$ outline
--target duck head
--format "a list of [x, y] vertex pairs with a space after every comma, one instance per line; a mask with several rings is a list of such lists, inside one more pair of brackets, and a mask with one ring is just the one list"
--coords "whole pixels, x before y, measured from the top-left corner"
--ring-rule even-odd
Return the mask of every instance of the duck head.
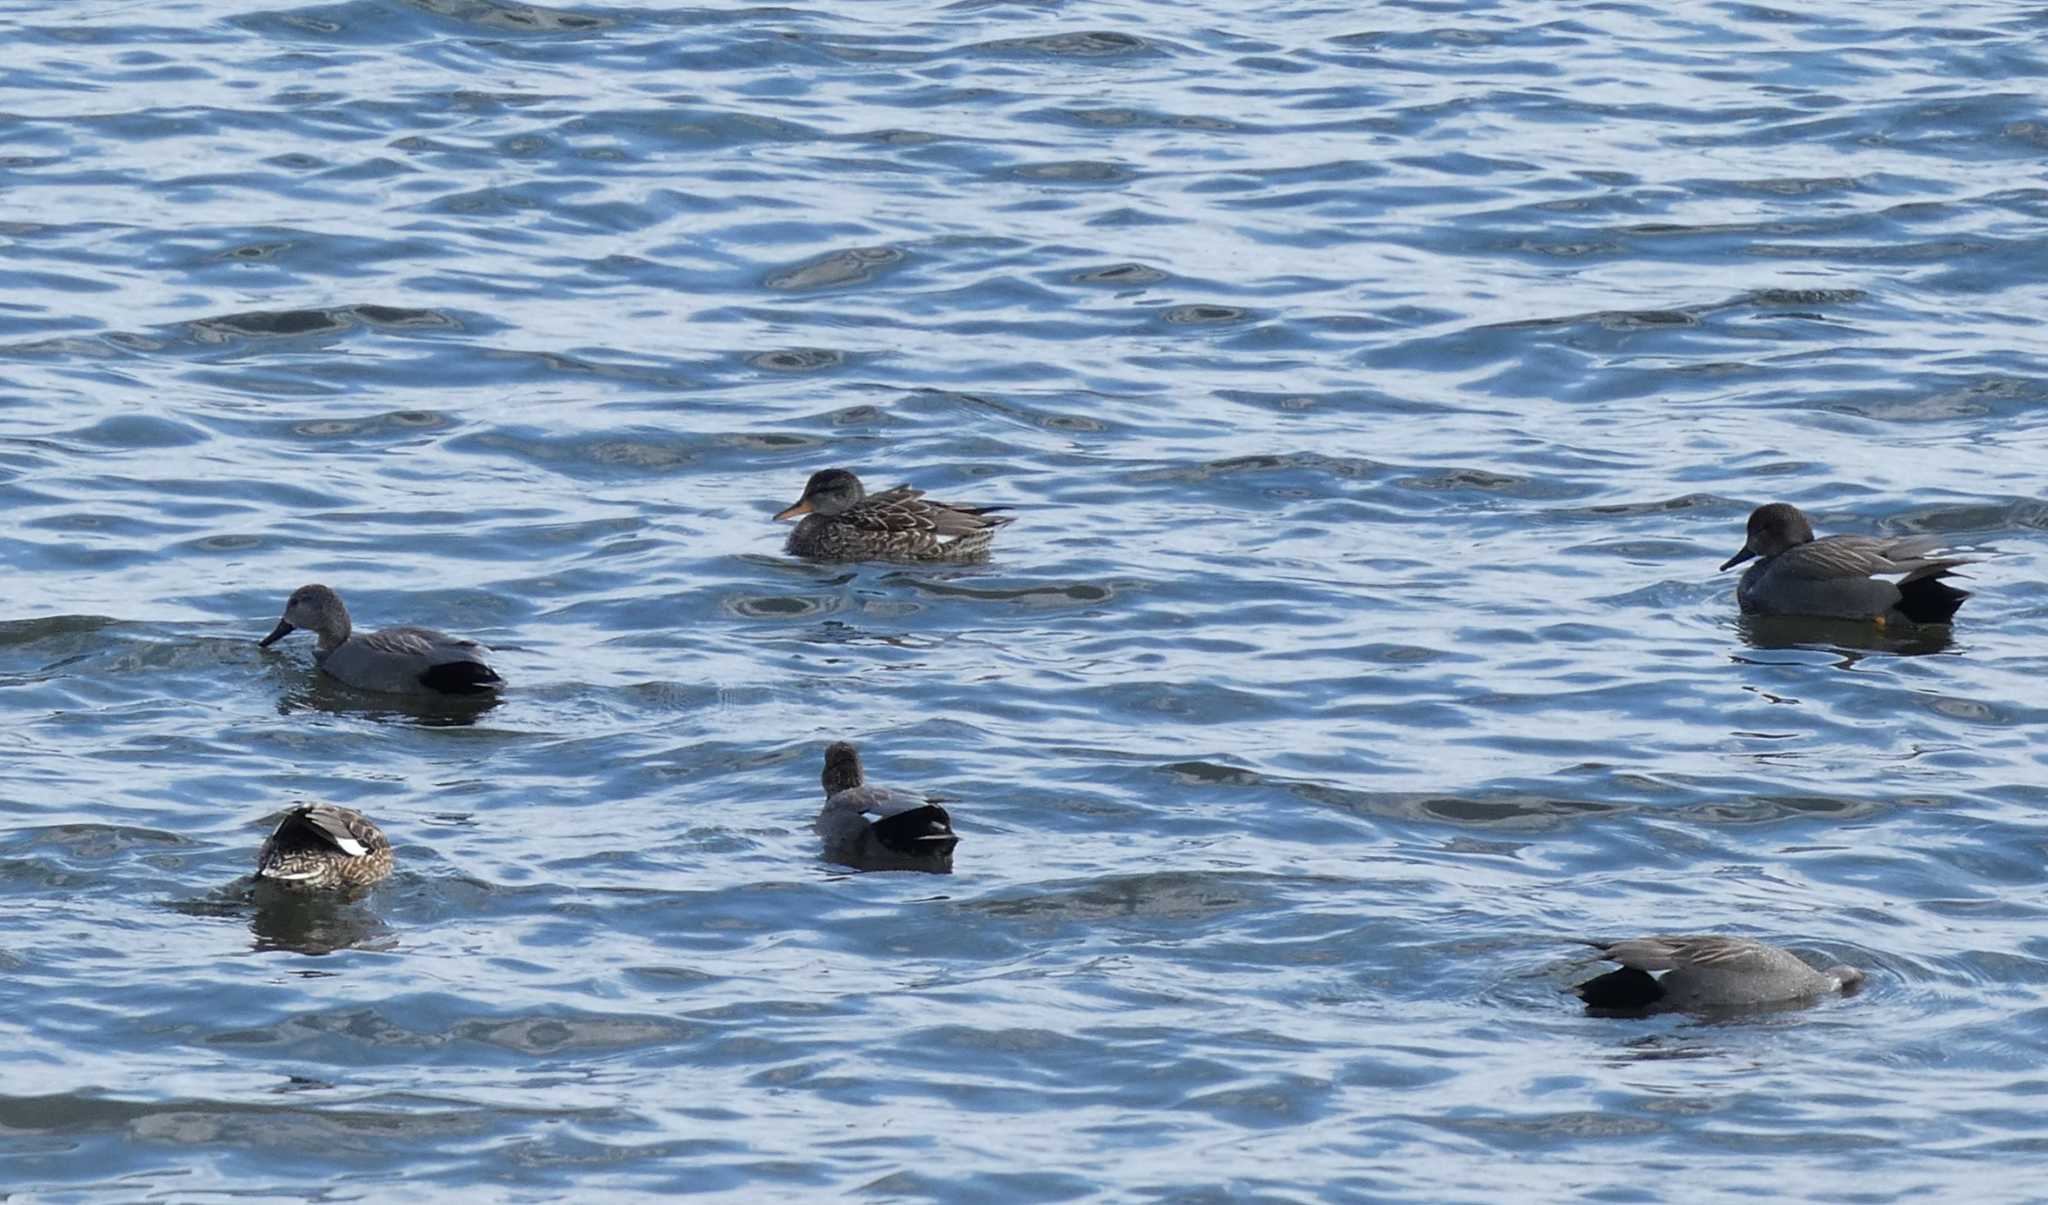
[[855, 474], [848, 470], [834, 468], [819, 471], [810, 477], [799, 500], [773, 517], [778, 521], [813, 513], [829, 516], [845, 513], [865, 499], [864, 488]]
[[1803, 513], [1790, 503], [1772, 503], [1756, 508], [1748, 518], [1746, 540], [1742, 549], [1719, 567], [1724, 571], [1753, 557], [1769, 558], [1798, 545], [1812, 542], [1814, 538], [1812, 528]]
[[856, 747], [849, 742], [841, 741], [829, 745], [826, 750], [824, 768], [821, 779], [825, 794], [828, 798], [840, 791], [860, 786], [864, 783], [864, 774]]
[[305, 628], [317, 632], [323, 645], [330, 646], [346, 640], [351, 630], [351, 622], [345, 606], [337, 593], [325, 585], [309, 584], [294, 591], [288, 600], [283, 616], [273, 630], [259, 642], [259, 647], [267, 647], [298, 628]]

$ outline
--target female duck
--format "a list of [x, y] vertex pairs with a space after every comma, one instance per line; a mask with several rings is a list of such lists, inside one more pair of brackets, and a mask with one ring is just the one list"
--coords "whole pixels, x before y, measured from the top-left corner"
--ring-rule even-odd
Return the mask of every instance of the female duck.
[[811, 475], [799, 500], [775, 516], [776, 521], [804, 516], [788, 540], [789, 552], [801, 557], [835, 561], [890, 560], [953, 562], [973, 560], [985, 555], [996, 529], [1013, 521], [1013, 517], [992, 513], [1006, 507], [972, 507], [927, 500], [921, 491], [904, 484], [870, 497], [856, 475], [847, 469], [832, 468]]
[[315, 658], [321, 669], [345, 684], [365, 690], [402, 694], [476, 696], [492, 694], [503, 688], [503, 679], [482, 659], [489, 650], [477, 642], [426, 628], [411, 626], [394, 627], [367, 634], [354, 634], [347, 609], [337, 594], [325, 585], [311, 584], [294, 591], [276, 628], [258, 644], [265, 648], [301, 626], [317, 633]]
[[951, 873], [953, 852], [958, 842], [946, 809], [917, 793], [867, 785], [856, 747], [844, 741], [827, 746], [822, 780], [826, 801], [815, 823], [828, 860], [863, 870], [917, 870], [935, 873]]
[[388, 876], [394, 861], [393, 848], [379, 828], [356, 810], [322, 803], [298, 806], [286, 814], [263, 845], [258, 858], [257, 879], [297, 889], [314, 890], [364, 888]]

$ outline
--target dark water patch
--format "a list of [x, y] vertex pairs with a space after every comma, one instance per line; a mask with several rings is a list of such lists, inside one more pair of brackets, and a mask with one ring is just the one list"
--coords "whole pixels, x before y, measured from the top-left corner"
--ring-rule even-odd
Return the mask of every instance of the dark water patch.
[[847, 603], [842, 595], [782, 595], [740, 596], [728, 598], [724, 605], [733, 614], [742, 619], [779, 621], [796, 620], [809, 620], [841, 610]]
[[293, 434], [316, 439], [345, 438], [377, 433], [410, 433], [446, 429], [456, 424], [452, 416], [428, 411], [408, 410], [354, 419], [331, 419], [307, 420], [292, 424], [290, 429]]
[[1859, 391], [1863, 396], [1856, 399], [1832, 398], [1823, 404], [1827, 410], [1882, 422], [1931, 423], [2028, 412], [2048, 396], [2048, 378], [1989, 374], [1960, 382], [1935, 380], [1926, 381], [1927, 392], [1905, 391], [1895, 386]]
[[1157, 872], [1098, 879], [1079, 885], [1038, 891], [1030, 895], [968, 901], [961, 908], [1003, 919], [1056, 924], [1119, 922], [1146, 924], [1159, 921], [1204, 921], [1243, 909], [1262, 896], [1269, 885], [1256, 876], [1225, 873]]
[[1675, 310], [1635, 310], [1631, 311], [1604, 311], [1567, 317], [1528, 319], [1498, 324], [1484, 329], [1509, 330], [1541, 329], [1587, 325], [1610, 331], [1627, 331], [1679, 327], [1696, 327], [1702, 324], [1698, 314]]
[[263, 548], [269, 543], [267, 538], [259, 535], [235, 533], [223, 533], [180, 542], [176, 547], [201, 555], [213, 555], [241, 553]]
[[161, 416], [141, 415], [125, 415], [104, 420], [89, 428], [69, 433], [71, 438], [87, 444], [109, 449], [136, 450], [187, 447], [207, 442], [207, 434], [190, 426]]
[[1066, 279], [1074, 283], [1104, 285], [1120, 288], [1133, 288], [1161, 282], [1171, 278], [1168, 273], [1157, 268], [1135, 263], [1120, 263], [1087, 270], [1067, 276]]
[[1012, 398], [999, 398], [988, 395], [939, 390], [925, 390], [911, 396], [921, 410], [936, 406], [946, 413], [966, 410], [972, 414], [994, 414], [1023, 425], [1059, 432], [1093, 434], [1110, 430], [1103, 420], [1078, 413], [1045, 411]]
[[1059, 584], [1046, 584], [1022, 587], [975, 587], [956, 581], [944, 580], [910, 572], [893, 572], [884, 577], [884, 583], [906, 585], [924, 594], [1020, 604], [1025, 609], [1056, 609], [1077, 606], [1095, 607], [1109, 602], [1121, 592], [1138, 587], [1140, 583], [1133, 581], [1090, 582]]
[[830, 253], [768, 275], [763, 280], [764, 287], [772, 290], [792, 292], [819, 291], [872, 282], [882, 275], [900, 266], [907, 258], [905, 251], [891, 247], [863, 247]]
[[1690, 493], [1677, 496], [1645, 501], [1606, 503], [1575, 507], [1554, 508], [1550, 513], [1559, 518], [1576, 520], [1625, 518], [1649, 515], [1665, 515], [1696, 510], [1706, 510], [1735, 515], [1746, 509], [1744, 505], [1714, 494]]
[[1381, 476], [1390, 471], [1390, 467], [1360, 458], [1334, 457], [1311, 452], [1232, 457], [1189, 467], [1176, 467], [1142, 470], [1128, 475], [1133, 483], [1173, 482], [1196, 483], [1256, 474], [1299, 472], [1348, 479], [1362, 479]]
[[46, 639], [93, 634], [120, 621], [110, 617], [94, 615], [61, 615], [43, 618], [14, 620], [0, 620], [0, 647], [34, 643]]
[[1215, 304], [1188, 304], [1169, 308], [1160, 312], [1160, 320], [1171, 326], [1206, 326], [1234, 324], [1250, 320], [1250, 311], [1240, 307]]
[[1868, 821], [1882, 816], [1900, 806], [1923, 806], [1930, 801], [1891, 801], [1821, 797], [1778, 797], [1701, 803], [1679, 809], [1678, 816], [1711, 824], [1774, 824], [1789, 821], [1817, 820], [1842, 823]]
[[460, 325], [454, 318], [436, 311], [367, 304], [328, 309], [247, 312], [194, 321], [184, 327], [188, 335], [201, 344], [216, 344], [242, 339], [293, 338], [334, 334], [351, 329], [358, 324], [391, 329], [443, 328], [458, 329]]
[[1475, 468], [1451, 468], [1424, 475], [1411, 475], [1394, 479], [1393, 485], [1432, 493], [1463, 492], [1498, 495], [1536, 501], [1582, 496], [1587, 487], [1556, 480], [1532, 479]]
[[724, 437], [724, 442], [735, 448], [780, 452], [823, 448], [827, 441], [816, 437], [771, 432], [761, 433], [735, 433]]
[[754, 367], [774, 372], [795, 374], [817, 372], [841, 367], [846, 361], [845, 353], [836, 350], [817, 348], [791, 348], [752, 354], [746, 361]]
[[1192, 115], [1158, 113], [1140, 109], [1116, 107], [1054, 108], [1037, 115], [1040, 120], [1087, 129], [1178, 129], [1220, 132], [1234, 131], [1241, 128], [1238, 124], [1220, 116], [1202, 114]]
[[1166, 43], [1123, 32], [1095, 30], [999, 39], [964, 46], [958, 53], [975, 58], [1044, 57], [1059, 59], [1107, 60], [1129, 60], [1159, 56], [1166, 53]]
[[1089, 185], [1126, 183], [1136, 178], [1136, 174], [1127, 166], [1112, 162], [1093, 160], [1072, 160], [1019, 165], [1006, 169], [1005, 174], [1016, 179], [1029, 181]]

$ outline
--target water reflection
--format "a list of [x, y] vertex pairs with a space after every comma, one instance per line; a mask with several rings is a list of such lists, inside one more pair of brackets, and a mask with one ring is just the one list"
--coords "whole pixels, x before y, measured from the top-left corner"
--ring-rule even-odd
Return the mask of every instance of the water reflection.
[[397, 943], [393, 931], [363, 903], [370, 890], [347, 892], [314, 892], [296, 890], [247, 876], [198, 897], [172, 901], [168, 907], [185, 915], [229, 920], [246, 916], [253, 940], [251, 949], [260, 952], [277, 950], [319, 956], [354, 947], [391, 948]]
[[1782, 616], [1743, 616], [1738, 622], [1738, 632], [1745, 643], [1756, 649], [1823, 648], [1846, 652], [1879, 652], [1905, 656], [1933, 654], [1947, 651], [1955, 642], [1950, 625], [1879, 625], [1871, 621]]
[[462, 696], [412, 696], [360, 691], [315, 670], [286, 689], [277, 704], [278, 714], [288, 716], [300, 711], [317, 711], [349, 717], [410, 722], [426, 727], [472, 726], [504, 700], [497, 694]]
[[[1585, 1016], [1606, 1019], [1643, 1019], [1659, 1016], [1678, 1015], [1702, 1025], [1739, 1024], [1768, 1018], [1787, 1013], [1802, 1012], [1833, 1000], [1836, 996], [1817, 996], [1752, 1004], [1681, 1008], [1665, 1004], [1657, 1004], [1636, 1008], [1599, 1007], [1589, 1003], [1583, 1009]], [[1844, 996], [1854, 995], [1858, 989], [1846, 986], [1839, 995]]]
[[254, 909], [248, 924], [254, 940], [251, 948], [259, 952], [278, 950], [318, 956], [350, 948], [369, 946], [388, 948], [395, 946], [395, 935], [374, 913], [359, 905], [364, 893], [315, 892], [297, 891], [269, 883], [256, 882], [249, 893]]

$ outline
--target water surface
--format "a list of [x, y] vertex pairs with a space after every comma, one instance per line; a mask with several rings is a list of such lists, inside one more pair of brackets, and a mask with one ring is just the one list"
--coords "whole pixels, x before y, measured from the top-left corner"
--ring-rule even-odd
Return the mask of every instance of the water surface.
[[[2043, 19], [2013, 6], [1496, 4], [543, 8], [478, 0], [362, 0], [271, 10], [208, 1], [0, 5], [0, 248], [0, 750], [0, 1138], [10, 1186], [38, 1198], [862, 1196], [906, 1200], [2028, 1199], [2037, 1196], [2048, 994], [2043, 894], [2045, 433]], [[1931, 532], [1985, 555], [1953, 632], [1744, 624], [1721, 574], [1753, 504], [1799, 503], [1825, 532]], [[1871, 972], [1859, 998], [1737, 1021], [1587, 1019], [1561, 990], [1597, 969], [1574, 939], [1670, 930], [1750, 933]], [[784, 557], [773, 515], [828, 464], [1019, 513], [985, 566], [807, 565]], [[364, 626], [423, 622], [488, 640], [513, 690], [471, 714], [358, 694], [316, 677], [306, 637], [256, 649], [296, 585], [336, 586]], [[877, 781], [944, 794], [963, 838], [955, 875], [851, 874], [822, 862], [810, 826], [827, 741], [858, 740]], [[354, 904], [254, 898], [244, 877], [275, 814], [312, 797], [365, 809], [402, 848], [395, 878]]]

